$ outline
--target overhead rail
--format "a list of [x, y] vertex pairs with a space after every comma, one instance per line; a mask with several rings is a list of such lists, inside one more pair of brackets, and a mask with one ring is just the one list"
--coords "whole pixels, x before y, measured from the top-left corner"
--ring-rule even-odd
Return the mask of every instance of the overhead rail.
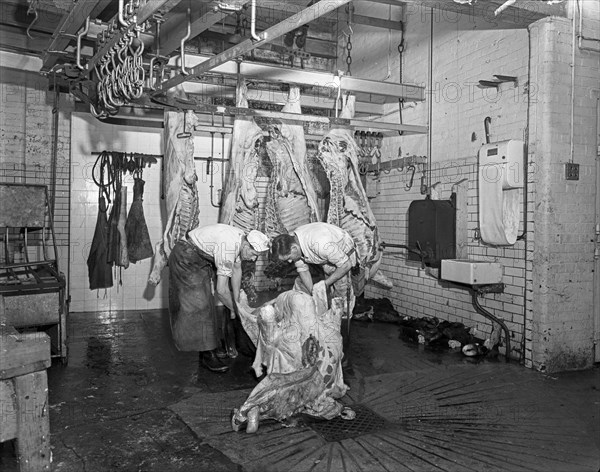
[[164, 83], [157, 85], [157, 89], [165, 91], [178, 85], [184, 82], [193, 76], [202, 74], [210, 71], [216, 67], [229, 61], [234, 60], [253, 50], [266, 42], [275, 39], [312, 21], [350, 2], [352, 0], [329, 0], [325, 2], [318, 2], [306, 8], [275, 25], [265, 30], [261, 33], [262, 40], [248, 39], [214, 56], [191, 69], [188, 76], [179, 75], [167, 80]]
[[[395, 101], [399, 98], [409, 101], [423, 101], [425, 97], [424, 87], [420, 86], [387, 82], [382, 82], [348, 76], [338, 76], [330, 73], [298, 69], [284, 68], [272, 65], [243, 61], [229, 60], [211, 68], [209, 72], [226, 76], [237, 77], [238, 73], [248, 79], [261, 80], [289, 84], [327, 88], [335, 88], [339, 85], [343, 92], [360, 93], [393, 97]], [[193, 54], [187, 53], [186, 60], [188, 67], [192, 67], [187, 77], [182, 77], [183, 81], [192, 81], [194, 77], [200, 75], [197, 70], [216, 56]], [[163, 91], [168, 83], [168, 80], [163, 86]]]

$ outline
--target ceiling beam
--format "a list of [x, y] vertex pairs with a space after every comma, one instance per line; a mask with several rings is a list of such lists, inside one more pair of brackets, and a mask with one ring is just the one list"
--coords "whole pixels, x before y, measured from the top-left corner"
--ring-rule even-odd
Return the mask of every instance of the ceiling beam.
[[375, 3], [381, 3], [390, 5], [405, 5], [405, 16], [418, 15], [422, 18], [428, 18], [430, 9], [450, 12], [449, 18], [455, 21], [460, 16], [482, 18], [491, 23], [506, 23], [524, 27], [542, 18], [550, 16], [567, 17], [566, 3], [557, 3], [549, 4], [544, 0], [518, 0], [496, 16], [495, 11], [507, 2], [503, 0], [472, 0], [472, 4], [466, 3], [458, 3], [454, 0], [404, 0], [400, 1], [386, 0], [369, 0]]
[[202, 104], [183, 101], [163, 96], [161, 97], [153, 97], [152, 101], [167, 107], [182, 110], [191, 110], [197, 113], [208, 113], [220, 115], [225, 115], [259, 117], [277, 120], [282, 120], [301, 123], [306, 122], [315, 122], [329, 124], [337, 127], [358, 128], [371, 131], [374, 130], [386, 131], [401, 134], [426, 134], [428, 130], [428, 126], [403, 124], [399, 123], [370, 121], [358, 119], [335, 118], [317, 115], [307, 115], [296, 113], [281, 112], [240, 107], [217, 105]]
[[[236, 90], [235, 85], [217, 85], [208, 83], [192, 82], [185, 82], [182, 86], [186, 94], [198, 95], [204, 98], [209, 97], [213, 97], [235, 99]], [[248, 101], [253, 102], [253, 101], [284, 105], [288, 96], [287, 92], [279, 90], [270, 90], [258, 88], [248, 88], [247, 95]], [[317, 93], [302, 91], [300, 98], [300, 103], [302, 107], [335, 110], [336, 101], [334, 97], [324, 96]], [[357, 101], [355, 104], [355, 112], [358, 114], [364, 114], [372, 116], [380, 116], [384, 114], [383, 104], [368, 102]]]
[[259, 41], [248, 39], [215, 56], [193, 68], [188, 76], [180, 75], [172, 78], [161, 84], [160, 89], [167, 90], [184, 82], [195, 75], [199, 75], [231, 60], [240, 57], [263, 44], [299, 27], [312, 21], [317, 18], [350, 2], [352, 0], [330, 0], [325, 2], [318, 2], [307, 8], [295, 14], [283, 21], [267, 29], [261, 33], [263, 39]]
[[24, 29], [5, 25], [0, 25], [0, 47], [4, 49], [22, 53], [25, 54], [33, 54], [40, 55], [44, 49], [48, 41], [51, 37], [49, 33], [35, 32], [33, 33], [31, 38], [24, 34]]
[[108, 5], [111, 0], [86, 0], [75, 3], [70, 11], [63, 16], [59, 24], [55, 30], [49, 45], [42, 55], [42, 71], [48, 71], [58, 62], [59, 56], [54, 51], [62, 52], [69, 44], [71, 39], [68, 35], [74, 35], [83, 25], [87, 17], [91, 15], [92, 11], [101, 3]]
[[[161, 26], [160, 43], [160, 54], [166, 56], [179, 48], [181, 39], [185, 34], [185, 26], [187, 22], [186, 13], [175, 13]], [[231, 12], [224, 12], [212, 7], [219, 2], [211, 2], [203, 6], [200, 16], [191, 23], [191, 38], [195, 37], [207, 30], [220, 21], [231, 14]], [[249, 0], [245, 0], [237, 2], [240, 8], [249, 2]]]

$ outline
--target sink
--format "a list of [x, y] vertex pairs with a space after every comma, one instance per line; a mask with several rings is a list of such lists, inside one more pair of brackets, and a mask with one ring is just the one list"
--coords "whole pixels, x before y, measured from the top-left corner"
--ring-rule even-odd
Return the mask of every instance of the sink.
[[480, 285], [501, 283], [503, 274], [501, 263], [496, 262], [492, 262], [461, 259], [443, 259], [441, 262], [441, 279], [454, 282], [471, 285]]

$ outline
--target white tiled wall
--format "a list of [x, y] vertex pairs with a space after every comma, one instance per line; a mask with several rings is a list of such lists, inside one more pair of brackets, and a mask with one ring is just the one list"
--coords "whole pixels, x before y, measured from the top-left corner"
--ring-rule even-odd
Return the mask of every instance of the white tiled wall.
[[[98, 188], [91, 178], [93, 166], [98, 156], [90, 153], [104, 151], [132, 152], [163, 155], [163, 131], [158, 129], [117, 126], [105, 124], [88, 115], [73, 113], [72, 126], [72, 176], [70, 244], [71, 248], [69, 289], [71, 297], [70, 311], [139, 310], [167, 308], [168, 304], [168, 268], [164, 270], [161, 283], [155, 288], [147, 286], [147, 279], [152, 267], [152, 258], [140, 261], [113, 275], [114, 283], [112, 288], [91, 291], [89, 287], [87, 260], [96, 224], [98, 209]], [[145, 182], [143, 208], [153, 247], [160, 240], [166, 217], [165, 202], [160, 199], [160, 184], [161, 172], [159, 163], [144, 170], [143, 177]], [[206, 161], [196, 160], [197, 182], [200, 204], [200, 225], [216, 223], [218, 218], [218, 208], [212, 207], [210, 195], [210, 177], [206, 171]], [[195, 136], [195, 157], [208, 157], [211, 151], [211, 135]], [[221, 188], [221, 163], [215, 163], [213, 173], [213, 202], [217, 202], [218, 192]], [[128, 189], [127, 204], [128, 212], [133, 198], [133, 177], [127, 173], [123, 178], [123, 183]], [[215, 134], [214, 157], [221, 158], [221, 134]], [[228, 135], [226, 135], [225, 156], [229, 148]]]

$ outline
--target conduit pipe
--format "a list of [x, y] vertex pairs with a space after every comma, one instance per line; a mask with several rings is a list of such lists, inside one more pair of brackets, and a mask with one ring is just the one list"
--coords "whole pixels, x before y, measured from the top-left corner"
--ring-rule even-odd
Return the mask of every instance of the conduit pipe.
[[510, 334], [508, 329], [504, 321], [498, 318], [483, 308], [479, 302], [478, 297], [482, 292], [482, 291], [471, 287], [472, 299], [473, 305], [478, 313], [480, 314], [501, 326], [505, 336], [506, 350], [505, 361], [508, 363], [510, 360], [511, 345], [510, 340]]
[[185, 36], [181, 39], [180, 46], [180, 60], [181, 62], [180, 67], [180, 71], [182, 75], [189, 75], [189, 73], [186, 69], [185, 64], [185, 45], [186, 41], [190, 38], [191, 34], [191, 12], [189, 8], [187, 10], [187, 32]]
[[118, 20], [121, 26], [126, 27], [128, 26], [127, 22], [126, 22], [123, 14], [124, 6], [124, 0], [119, 0], [118, 7]]
[[251, 3], [251, 15], [250, 30], [251, 38], [257, 41], [260, 41], [266, 38], [266, 34], [264, 32], [260, 35], [256, 35], [256, 0], [252, 0]]
[[506, 2], [499, 7], [494, 11], [494, 15], [497, 16], [510, 6], [517, 2], [515, 1], [517, 0], [507, 0]]
[[76, 63], [77, 67], [81, 70], [83, 70], [83, 66], [81, 64], [81, 43], [82, 37], [86, 35], [88, 33], [90, 21], [89, 15], [86, 19], [84, 28], [77, 36], [77, 42]]

